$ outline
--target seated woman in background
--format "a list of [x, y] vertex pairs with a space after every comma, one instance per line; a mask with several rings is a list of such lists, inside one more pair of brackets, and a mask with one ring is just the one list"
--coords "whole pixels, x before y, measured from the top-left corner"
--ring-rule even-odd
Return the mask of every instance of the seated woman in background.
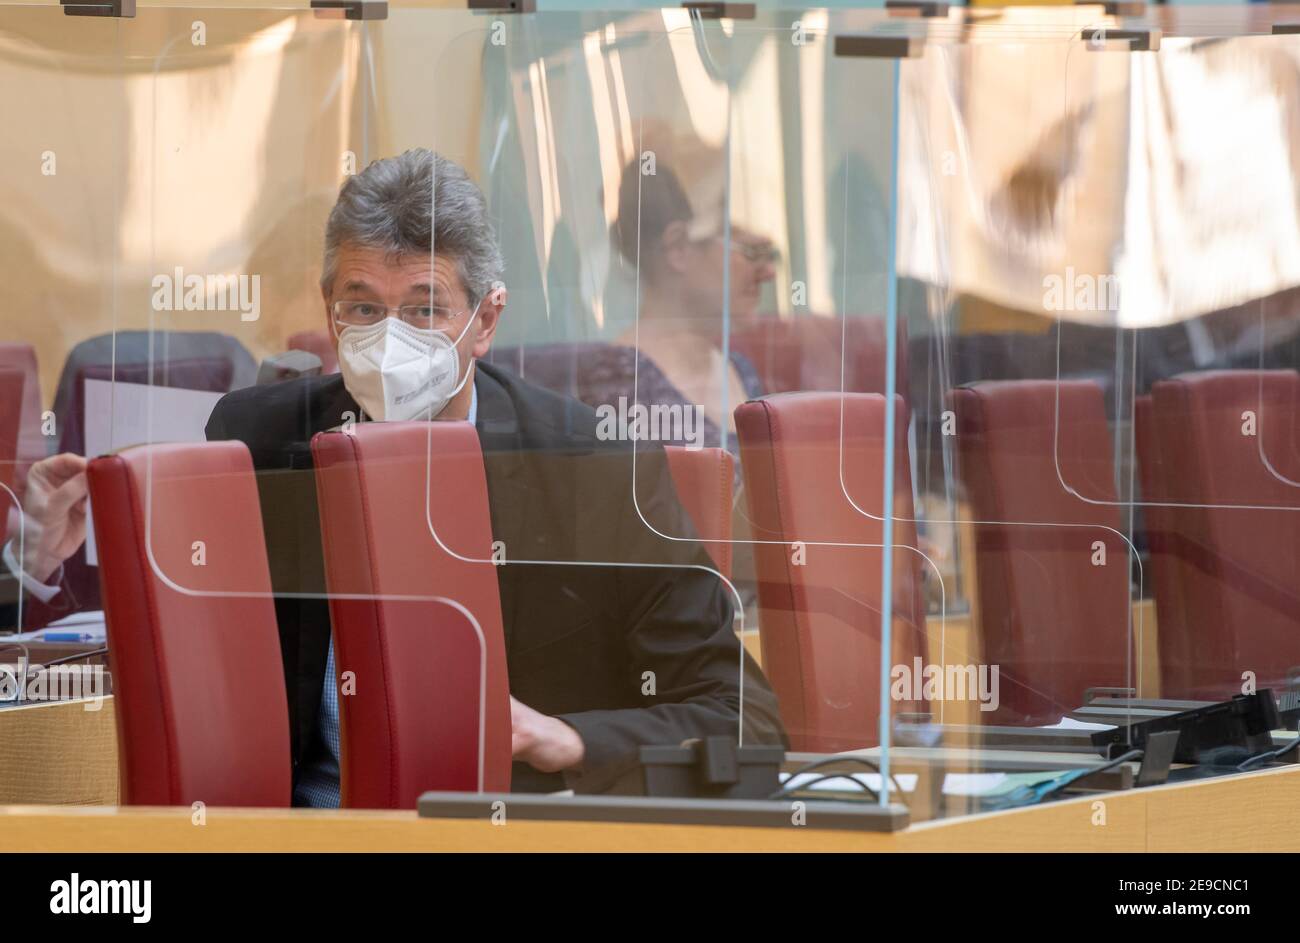
[[653, 175], [642, 175], [639, 161], [625, 167], [620, 188], [618, 218], [613, 227], [615, 246], [637, 281], [640, 294], [637, 316], [626, 330], [584, 367], [581, 398], [588, 403], [617, 403], [620, 396], [644, 405], [703, 406], [705, 422], [703, 445], [719, 447], [724, 427], [727, 431], [726, 448], [737, 453], [732, 410], [741, 403], [766, 393], [755, 368], [743, 354], [732, 348], [725, 363], [722, 355], [725, 274], [729, 269], [731, 326], [743, 324], [755, 316], [764, 285], [773, 279], [775, 252], [770, 242], [733, 225], [728, 246], [723, 229], [721, 192], [697, 200], [702, 208], [697, 212], [676, 174], [661, 162]]
[[[661, 161], [653, 175], [642, 174], [639, 161], [625, 167], [620, 186], [618, 218], [611, 230], [615, 246], [638, 288], [637, 311], [631, 325], [610, 344], [587, 351], [576, 375], [577, 397], [590, 405], [617, 404], [622, 396], [629, 405], [701, 407], [704, 430], [694, 430], [695, 446], [724, 447], [737, 457], [733, 481], [733, 582], [748, 613], [746, 624], [756, 625], [754, 568], [733, 411], [739, 404], [767, 393], [750, 359], [732, 347], [724, 359], [721, 346], [726, 332], [755, 318], [764, 286], [775, 277], [775, 251], [769, 241], [732, 225], [729, 245], [723, 227], [722, 176], [695, 178], [695, 206], [675, 173]], [[729, 321], [724, 323], [724, 284], [729, 285]], [[667, 438], [663, 444], [692, 444]]]

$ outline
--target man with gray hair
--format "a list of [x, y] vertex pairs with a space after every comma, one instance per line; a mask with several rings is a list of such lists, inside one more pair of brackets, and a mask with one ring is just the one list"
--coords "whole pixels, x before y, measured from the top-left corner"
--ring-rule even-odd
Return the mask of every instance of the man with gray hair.
[[[507, 301], [500, 252], [482, 193], [459, 165], [424, 149], [375, 162], [345, 183], [327, 224], [321, 296], [342, 373], [235, 391], [220, 400], [206, 427], [209, 439], [239, 439], [248, 444], [258, 471], [310, 468], [310, 436], [341, 425], [349, 415], [371, 420], [470, 420], [480, 435], [495, 540], [552, 564], [505, 566], [497, 570], [509, 670], [515, 764], [511, 787], [525, 791], [561, 790], [576, 775], [617, 764], [643, 746], [715, 735], [735, 737], [740, 726], [742, 669], [747, 741], [783, 742], [774, 696], [734, 634], [732, 598], [697, 542], [663, 537], [693, 532], [675, 496], [662, 449], [601, 441], [593, 409], [480, 361], [487, 354]], [[338, 693], [327, 603], [309, 592], [276, 599], [289, 702], [297, 803], [324, 807], [339, 804]], [[271, 558], [320, 569], [314, 488], [293, 494], [261, 492]], [[656, 678], [650, 694], [644, 689], [647, 670]]]

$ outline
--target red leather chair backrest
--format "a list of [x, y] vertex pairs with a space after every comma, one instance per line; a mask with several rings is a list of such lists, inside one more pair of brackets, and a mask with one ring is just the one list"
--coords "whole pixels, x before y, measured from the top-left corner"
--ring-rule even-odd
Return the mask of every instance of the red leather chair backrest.
[[21, 513], [17, 502], [21, 500], [21, 495], [16, 489], [22, 396], [25, 379], [22, 371], [6, 368], [0, 365], [0, 548], [7, 541], [7, 526], [12, 516], [15, 522], [15, 538], [17, 530], [17, 522]]
[[424, 791], [507, 791], [510, 785], [511, 731], [507, 666], [485, 474], [477, 432], [469, 422], [361, 423], [350, 432], [322, 433], [313, 438], [327, 586], [329, 590], [337, 671], [355, 673], [355, 693], [340, 698], [342, 804], [350, 807], [413, 808]]
[[153, 363], [126, 362], [115, 364], [78, 364], [63, 410], [58, 417], [60, 425], [59, 451], [85, 454], [86, 396], [86, 380], [92, 380], [214, 392], [226, 392], [231, 388], [234, 366], [229, 360], [213, 357], [181, 360], [160, 360]]
[[[125, 362], [115, 364], [76, 364], [68, 395], [63, 402], [58, 417], [60, 436], [59, 451], [85, 455], [86, 396], [86, 380], [98, 380], [218, 392], [228, 391], [233, 378], [234, 365], [230, 360], [214, 357], [149, 363]], [[64, 564], [64, 585], [81, 609], [101, 609], [100, 580], [90, 564], [84, 544]]]
[[1171, 501], [1184, 600], [1184, 635], [1167, 633], [1162, 620], [1159, 635], [1163, 670], [1170, 683], [1165, 695], [1219, 699], [1240, 693], [1244, 671], [1254, 672], [1259, 688], [1282, 682], [1300, 661], [1300, 509], [1300, 491], [1300, 455], [1296, 443], [1300, 375], [1290, 370], [1214, 371], [1183, 375], [1152, 385], [1153, 433], [1170, 473], [1163, 477], [1163, 489]]
[[[839, 317], [805, 316], [792, 319], [764, 318], [734, 327], [729, 344], [748, 358], [758, 373], [764, 390], [769, 393], [804, 391], [841, 391], [859, 393], [884, 393], [886, 373], [886, 350], [885, 321], [879, 316], [859, 316]], [[905, 326], [900, 322], [898, 328], [896, 394], [905, 397], [907, 392], [906, 352], [907, 344]]]
[[[735, 410], [743, 473], [752, 526], [758, 590], [763, 668], [776, 693], [793, 750], [825, 752], [877, 744], [880, 696], [882, 543], [885, 399], [875, 394], [789, 393], [747, 402]], [[916, 538], [905, 442], [905, 411], [896, 399], [898, 431], [896, 452], [893, 663], [912, 667], [913, 658], [924, 653], [925, 610], [921, 594], [921, 558], [915, 550]], [[805, 543], [798, 563], [794, 542]]]
[[730, 579], [732, 564], [732, 516], [734, 460], [728, 451], [718, 448], [704, 448], [693, 450], [679, 446], [664, 446], [665, 451], [678, 498], [695, 527], [698, 536], [722, 575]]
[[1157, 433], [1152, 396], [1138, 396], [1134, 402], [1134, 427], [1139, 479], [1142, 491], [1142, 515], [1148, 551], [1148, 566], [1143, 575], [1145, 591], [1155, 598], [1157, 638], [1162, 697], [1189, 698], [1195, 683], [1189, 672], [1197, 660], [1188, 631], [1185, 613], [1187, 582], [1196, 578], [1194, 571], [1187, 571], [1183, 548], [1187, 538], [1179, 529], [1184, 522], [1173, 504], [1168, 482], [1179, 472], [1166, 458]]
[[90, 461], [88, 473], [114, 681], [122, 803], [136, 805], [289, 806], [291, 795], [290, 743], [283, 669], [255, 479], [248, 450], [241, 442], [140, 446]]
[[42, 402], [37, 359], [34, 347], [26, 343], [0, 343], [0, 369], [17, 370], [23, 378], [19, 394], [19, 404], [15, 405], [19, 417], [15, 475], [14, 480], [19, 496], [24, 492], [27, 470], [31, 464], [44, 458], [48, 451], [46, 437], [42, 434], [41, 423]]
[[[981, 383], [952, 391], [962, 478], [975, 523], [979, 626], [985, 662], [999, 666], [1001, 709], [989, 718], [1002, 723], [1052, 723], [1082, 704], [1087, 687], [1134, 685], [1129, 669], [1130, 551], [1118, 509], [1110, 433], [1101, 386], [1091, 381], [1022, 380]], [[1104, 548], [1104, 565], [1093, 564], [1099, 559], [1097, 542]]]
[[333, 343], [328, 333], [324, 331], [301, 331], [290, 336], [287, 342], [288, 350], [301, 350], [316, 355], [322, 361], [322, 374], [330, 374], [338, 372], [337, 354]]

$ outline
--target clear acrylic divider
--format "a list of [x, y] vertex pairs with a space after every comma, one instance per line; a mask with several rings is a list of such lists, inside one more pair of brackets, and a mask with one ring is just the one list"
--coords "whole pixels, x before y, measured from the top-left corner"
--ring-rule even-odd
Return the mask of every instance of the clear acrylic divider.
[[[1086, 767], [1133, 753], [1128, 725], [1181, 707], [1296, 687], [1295, 523], [1300, 524], [1299, 378], [1293, 297], [1300, 261], [1287, 106], [1297, 46], [1281, 10], [1170, 7], [1120, 19], [1097, 7], [957, 9], [932, 17], [866, 8], [760, 9], [748, 20], [677, 9], [560, 5], [521, 15], [393, 6], [384, 19], [352, 20], [286, 3], [281, 8], [142, 4], [133, 20], [68, 16], [56, 5], [0, 4], [0, 70], [5, 76], [7, 210], [0, 220], [11, 330], [0, 346], [0, 490], [5, 568], [61, 582], [54, 602], [0, 579], [0, 629], [29, 629], [103, 608], [92, 507], [85, 542], [56, 573], [41, 494], [69, 496], [76, 531], [81, 461], [150, 446], [144, 518], [153, 577], [163, 593], [261, 602], [295, 638], [301, 671], [339, 690], [343, 803], [383, 804], [367, 768], [373, 692], [388, 684], [421, 719], [479, 711], [447, 736], [443, 757], [381, 788], [483, 792], [611, 789], [643, 748], [705, 737], [788, 750], [775, 796], [906, 805], [912, 821], [1041, 800]], [[511, 750], [511, 729], [530, 720], [565, 722], [563, 757]], [[1233, 752], [1201, 761], [1220, 773], [1263, 761]], [[203, 440], [244, 443], [207, 449], [204, 464], [176, 459]], [[387, 625], [383, 652], [356, 629], [379, 619]]]
[[[125, 242], [117, 220], [130, 198], [129, 102], [115, 78], [128, 57], [128, 38], [120, 24], [69, 19], [58, 5], [4, 3], [0, 5], [0, 81], [7, 92], [0, 103], [3, 208], [0, 212], [0, 269], [6, 288], [0, 335], [0, 630], [0, 707], [35, 706], [53, 699], [82, 699], [86, 712], [100, 712], [111, 689], [102, 651], [102, 620], [90, 619], [90, 630], [59, 623], [82, 608], [96, 609], [97, 586], [78, 553], [61, 567], [64, 548], [72, 548], [86, 515], [84, 449], [70, 417], [74, 389], [65, 357], [88, 334], [111, 335], [121, 317], [121, 257]], [[49, 759], [39, 750], [40, 761], [16, 756], [10, 765], [16, 780], [60, 791], [48, 773]], [[53, 623], [58, 632], [47, 639], [45, 630]]]
[[[1101, 493], [1076, 480], [1069, 483], [1106, 513], [1112, 506], [1131, 533], [1134, 554], [1131, 688], [1139, 699], [1114, 708], [1120, 727], [1141, 721], [1147, 699], [1166, 707], [1222, 701], [1270, 690], [1269, 704], [1293, 691], [1300, 657], [1293, 592], [1296, 558], [1287, 543], [1297, 511], [1293, 414], [1297, 379], [1296, 326], [1290, 300], [1300, 239], [1295, 201], [1277, 197], [1291, 187], [1291, 137], [1272, 76], [1295, 58], [1292, 36], [1269, 34], [1276, 12], [1221, 9], [1195, 14], [1191, 10], [1161, 11], [1158, 49], [1142, 30], [1125, 44], [1099, 37], [1090, 56], [1072, 57], [1066, 96], [1078, 100], [1101, 63], [1128, 56], [1123, 96], [1111, 108], [1126, 131], [1123, 182], [1114, 200], [1122, 236], [1096, 265], [1075, 264], [1064, 298], [1083, 310], [1061, 334], [1061, 373], [1082, 369], [1073, 350], [1103, 349], [1114, 361], [1105, 383], [1118, 483], [1117, 492]], [[1241, 745], [1201, 759], [1202, 765], [1227, 771], [1259, 761]], [[1115, 748], [1144, 745], [1124, 734]], [[1076, 233], [1091, 229], [1082, 218], [1070, 221]]]
[[[383, 354], [358, 321], [385, 307], [418, 343], [427, 339], [431, 280], [409, 278], [413, 269], [429, 270], [430, 167], [396, 182], [366, 171], [373, 162], [432, 144], [439, 124], [465, 123], [470, 112], [435, 96], [439, 50], [480, 21], [468, 11], [392, 9], [386, 19], [362, 20], [302, 9], [141, 8], [133, 28], [152, 42], [139, 64], [139, 135], [145, 151], [137, 196], [141, 220], [132, 299], [138, 330], [118, 329], [112, 449], [132, 444], [229, 440], [244, 443], [255, 479], [269, 577], [257, 566], [235, 565], [240, 554], [258, 555], [214, 526], [209, 507], [249, 472], [244, 461], [199, 477], [160, 451], [150, 469], [147, 515], [151, 560], [158, 580], [175, 592], [221, 600], [267, 598], [298, 667], [286, 670], [298, 801], [318, 801], [336, 788], [344, 806], [412, 806], [422, 790], [502, 791], [511, 783], [509, 691], [497, 600], [482, 591], [492, 568], [459, 566], [427, 540], [429, 449], [424, 424], [375, 421], [421, 418], [383, 412], [386, 378], [369, 385], [400, 356], [403, 337], [389, 338]], [[418, 728], [439, 740], [438, 754], [398, 748]], [[303, 718], [337, 715], [338, 734]], [[310, 701], [317, 673], [327, 690], [320, 705]], [[453, 454], [444, 469], [462, 474], [466, 456]], [[390, 707], [417, 726], [385, 724]], [[440, 508], [457, 500], [438, 482]]]
[[[734, 462], [708, 434], [699, 414], [714, 408], [705, 396], [687, 323], [689, 297], [718, 336], [722, 291], [708, 260], [723, 256], [722, 232], [692, 230], [691, 196], [708, 203], [716, 227], [726, 188], [727, 44], [703, 45], [684, 10], [652, 10], [609, 15], [560, 13], [485, 21], [461, 43], [483, 49], [483, 74], [492, 110], [483, 121], [482, 148], [469, 172], [484, 185], [504, 256], [504, 311], [478, 367], [479, 408], [490, 407], [483, 440], [504, 619], [511, 620], [514, 696], [529, 708], [566, 718], [588, 742], [580, 791], [594, 789], [638, 756], [639, 746], [677, 746], [685, 740], [716, 737], [738, 744], [781, 743], [780, 722], [770, 690], [742, 645], [743, 606], [729, 569], [729, 535]], [[676, 270], [654, 286], [646, 285], [647, 223], [644, 210], [650, 203], [672, 228]], [[641, 316], [650, 300], [668, 303], [662, 328], [651, 339]], [[448, 543], [449, 551], [471, 559], [475, 553]], [[538, 403], [537, 412], [520, 412], [525, 399]], [[683, 153], [690, 162], [685, 170], [672, 166]], [[544, 599], [546, 612], [524, 619]]]
[[[1090, 99], [1083, 116], [1063, 111], [1057, 83], [1065, 83], [1072, 42], [1097, 11], [1054, 8], [952, 12], [946, 17], [885, 23], [868, 36], [896, 38], [889, 69], [894, 147], [884, 170], [849, 191], [847, 218], [882, 220], [878, 249], [868, 239], [847, 240], [850, 278], [877, 270], [884, 284], [885, 336], [897, 353], [883, 385], [898, 397], [897, 432], [888, 436], [891, 456], [857, 492], [846, 482], [845, 492], [869, 519], [885, 517], [871, 486], [892, 476], [892, 520], [883, 520], [893, 613], [889, 647], [882, 650], [881, 766], [909, 778], [907, 799], [913, 820], [993, 807], [1025, 777], [1044, 779], [1062, 753], [1015, 763], [1004, 752], [1027, 744], [1026, 732], [1052, 748], [1072, 737], [1045, 729], [1069, 725], [1089, 686], [1123, 686], [1127, 678], [1129, 540], [1124, 529], [1093, 520], [1092, 506], [1057, 481], [1056, 364], [1047, 351], [1061, 315], [1043, 306], [1043, 277], [1071, 247], [1061, 236], [1062, 216], [1083, 201], [1077, 180], [1092, 179], [1091, 195], [1109, 186], [1116, 156], [1114, 141], [1080, 132], [1077, 125], [1108, 102]], [[1095, 416], [1072, 460], [1109, 481], [1116, 469], [1091, 446], [1101, 430]]]
[[[0, 64], [8, 94], [0, 108], [7, 131], [0, 145], [7, 199], [0, 220], [0, 263], [9, 292], [0, 342], [0, 543], [5, 551], [0, 573], [0, 632], [32, 632], [68, 613], [68, 596], [32, 588], [58, 582], [59, 572], [44, 506], [57, 505], [79, 520], [85, 505], [78, 436], [67, 421], [72, 381], [59, 371], [65, 354], [85, 333], [112, 332], [118, 319], [121, 237], [116, 222], [125, 200], [131, 154], [124, 140], [130, 111], [119, 86], [111, 77], [122, 65], [127, 40], [120, 24], [68, 19], [58, 7], [26, 3], [0, 4]], [[3, 697], [19, 699], [21, 673], [6, 672]], [[26, 652], [26, 641], [6, 650], [5, 663]], [[74, 452], [79, 457], [43, 462], [58, 452]], [[28, 574], [21, 583], [14, 573], [20, 569]], [[98, 588], [83, 578], [92, 595]]]

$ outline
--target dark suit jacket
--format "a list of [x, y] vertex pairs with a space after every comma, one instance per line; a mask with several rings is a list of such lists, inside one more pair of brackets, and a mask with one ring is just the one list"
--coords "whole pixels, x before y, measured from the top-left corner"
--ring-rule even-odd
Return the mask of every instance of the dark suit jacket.
[[[504, 541], [509, 560], [548, 560], [547, 564], [506, 563], [498, 572], [511, 693], [526, 705], [569, 722], [585, 740], [585, 772], [630, 755], [642, 744], [674, 744], [694, 736], [736, 735], [742, 712], [740, 672], [744, 669], [745, 742], [784, 743], [774, 696], [733, 633], [731, 593], [715, 575], [691, 565], [710, 566], [674, 493], [662, 449], [638, 443], [635, 460], [628, 444], [598, 440], [596, 412], [577, 401], [526, 383], [507, 371], [479, 362], [474, 379], [478, 395], [476, 423], [484, 455], [494, 540]], [[310, 438], [361, 412], [338, 374], [234, 391], [219, 402], [206, 426], [209, 439], [240, 439], [249, 447], [258, 474], [287, 683], [295, 769], [320, 749], [318, 720], [330, 627], [324, 584]], [[564, 779], [516, 763], [513, 788], [524, 792], [564, 788]], [[655, 672], [655, 694], [642, 694], [646, 671]], [[637, 566], [573, 565], [594, 562]], [[412, 495], [413, 510], [424, 496]]]

